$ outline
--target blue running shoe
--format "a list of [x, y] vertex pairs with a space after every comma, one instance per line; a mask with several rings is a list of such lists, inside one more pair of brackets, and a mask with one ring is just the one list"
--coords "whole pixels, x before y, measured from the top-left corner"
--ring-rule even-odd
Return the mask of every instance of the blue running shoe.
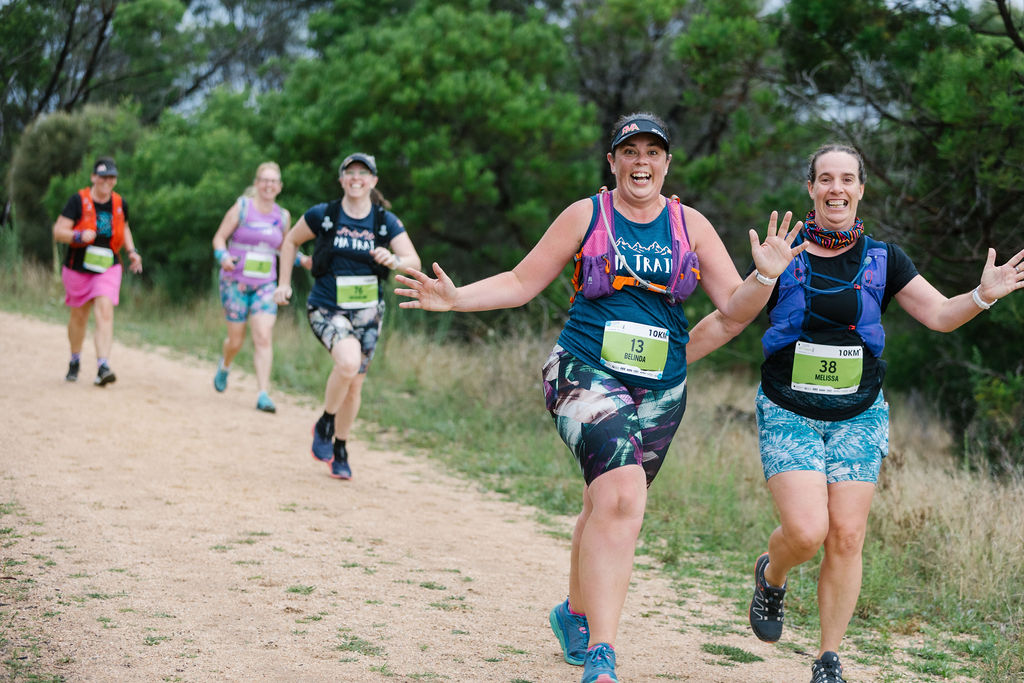
[[615, 653], [613, 648], [605, 643], [600, 643], [587, 650], [581, 683], [617, 683], [618, 679], [615, 673]]
[[258, 410], [269, 413], [276, 413], [276, 407], [272, 400], [269, 397], [266, 392], [260, 392], [258, 396], [257, 404], [256, 406]]
[[331, 469], [330, 476], [337, 479], [348, 480], [352, 478], [352, 471], [346, 459], [342, 459], [334, 458], [331, 462]]
[[330, 463], [331, 469], [330, 476], [340, 479], [346, 480], [351, 479], [352, 475], [351, 469], [347, 460], [348, 456], [346, 447], [344, 442], [336, 441], [333, 447], [333, 458]]
[[315, 424], [313, 428], [312, 454], [315, 459], [324, 463], [330, 463], [333, 458], [333, 450], [332, 435], [325, 436], [320, 434]]
[[222, 359], [218, 366], [213, 382], [216, 391], [221, 393], [226, 390], [229, 370], [223, 368]]
[[571, 665], [582, 666], [586, 655], [589, 639], [589, 631], [587, 617], [574, 614], [569, 610], [568, 599], [564, 601], [552, 609], [549, 615], [549, 621], [552, 629], [561, 646], [565, 661]]

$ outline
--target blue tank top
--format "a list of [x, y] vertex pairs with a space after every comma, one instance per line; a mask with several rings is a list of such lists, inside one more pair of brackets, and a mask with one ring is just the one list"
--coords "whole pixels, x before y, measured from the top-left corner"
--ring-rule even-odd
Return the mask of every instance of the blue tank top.
[[[627, 285], [609, 296], [591, 300], [578, 295], [569, 310], [569, 318], [558, 339], [558, 344], [584, 362], [610, 373], [629, 386], [660, 389], [676, 386], [686, 379], [685, 346], [688, 340], [688, 321], [681, 306], [670, 306], [666, 296]], [[634, 223], [615, 211], [616, 244], [623, 257], [637, 274], [657, 284], [667, 285], [672, 264], [670, 228], [668, 210], [664, 208], [656, 219], [648, 223]], [[667, 354], [660, 377], [649, 371], [644, 374], [617, 369], [623, 365], [608, 359], [608, 351], [614, 344], [610, 335], [622, 328], [638, 330], [637, 338], [628, 342], [627, 350], [639, 350], [626, 358], [643, 358], [648, 364], [652, 360], [645, 357], [647, 349], [656, 349], [664, 339], [660, 331], [664, 329], [667, 337]], [[600, 212], [596, 195], [592, 198], [593, 214], [587, 233], [599, 227]], [[628, 276], [628, 270], [618, 261], [617, 274]], [[639, 328], [653, 331], [651, 337]], [[620, 337], [618, 344], [620, 348], [624, 337]], [[602, 361], [602, 349], [607, 357]]]

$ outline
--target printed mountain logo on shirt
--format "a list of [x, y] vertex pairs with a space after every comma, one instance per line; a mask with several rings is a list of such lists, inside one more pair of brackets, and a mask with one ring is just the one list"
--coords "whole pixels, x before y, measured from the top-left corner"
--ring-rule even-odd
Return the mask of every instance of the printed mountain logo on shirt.
[[671, 246], [663, 246], [656, 241], [647, 246], [643, 246], [635, 242], [630, 244], [618, 237], [616, 243], [623, 257], [616, 257], [616, 270], [623, 269], [623, 259], [638, 274], [645, 276], [650, 276], [660, 273], [670, 273], [672, 264], [671, 253]]

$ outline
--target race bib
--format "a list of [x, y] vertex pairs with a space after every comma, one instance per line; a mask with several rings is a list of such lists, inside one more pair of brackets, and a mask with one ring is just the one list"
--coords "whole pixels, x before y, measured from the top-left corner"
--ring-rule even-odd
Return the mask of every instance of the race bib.
[[83, 262], [83, 267], [88, 270], [98, 273], [103, 273], [113, 265], [114, 261], [114, 252], [110, 249], [91, 245], [86, 247]]
[[601, 361], [603, 365], [618, 372], [649, 378], [661, 379], [664, 373], [668, 355], [669, 343], [669, 333], [667, 329], [625, 321], [607, 321], [605, 325], [601, 353]]
[[338, 306], [343, 309], [359, 309], [377, 306], [378, 296], [378, 281], [376, 275], [368, 275], [364, 276], [336, 276], [337, 302]]
[[796, 391], [821, 394], [840, 395], [855, 393], [859, 387], [863, 370], [863, 346], [836, 346], [816, 344], [798, 341], [795, 346], [791, 388]]
[[246, 252], [243, 270], [243, 275], [247, 277], [258, 278], [267, 278], [271, 274], [274, 258], [272, 254], [253, 252]]

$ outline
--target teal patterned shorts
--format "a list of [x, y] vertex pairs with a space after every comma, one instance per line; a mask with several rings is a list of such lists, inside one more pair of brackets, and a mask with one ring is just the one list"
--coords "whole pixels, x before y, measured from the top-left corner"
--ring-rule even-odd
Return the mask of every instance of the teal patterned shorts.
[[845, 481], [877, 482], [882, 460], [888, 453], [889, 429], [889, 408], [880, 391], [874, 403], [857, 416], [841, 421], [816, 420], [799, 415], [772, 402], [759, 387], [755, 401], [762, 466], [766, 480], [781, 472], [798, 471], [818, 471], [824, 473], [828, 484]]

